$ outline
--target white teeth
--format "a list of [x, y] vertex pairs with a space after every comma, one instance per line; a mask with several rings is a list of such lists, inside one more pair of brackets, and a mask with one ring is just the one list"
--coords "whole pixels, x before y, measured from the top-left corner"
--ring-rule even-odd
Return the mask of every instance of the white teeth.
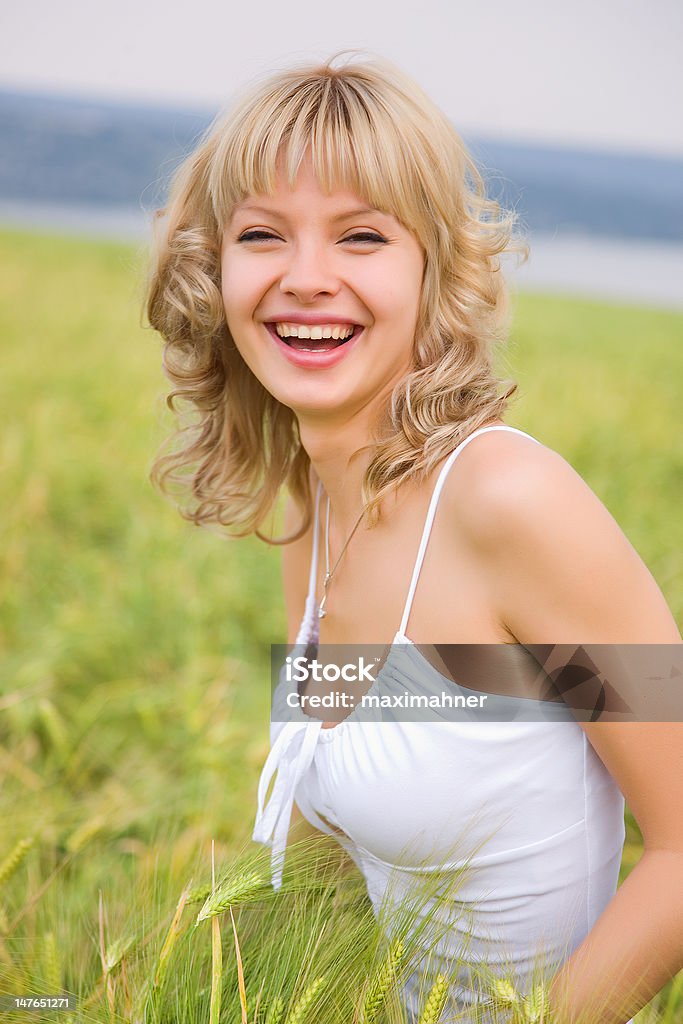
[[300, 324], [276, 323], [276, 332], [282, 338], [291, 337], [318, 339], [329, 338], [338, 340], [347, 338], [352, 334], [354, 329], [353, 325], [319, 325], [311, 326]]

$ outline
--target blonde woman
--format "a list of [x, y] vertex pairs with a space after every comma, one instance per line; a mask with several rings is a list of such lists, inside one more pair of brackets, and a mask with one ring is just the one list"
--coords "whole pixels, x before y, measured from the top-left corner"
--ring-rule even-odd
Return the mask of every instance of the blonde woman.
[[[502, 421], [515, 386], [498, 380], [493, 369], [494, 346], [505, 339], [508, 315], [499, 257], [514, 246], [514, 219], [486, 197], [481, 177], [453, 126], [415, 83], [387, 61], [365, 59], [336, 66], [337, 54], [328, 61], [280, 72], [260, 81], [217, 120], [176, 175], [156, 248], [147, 304], [150, 323], [165, 337], [164, 366], [175, 392], [199, 413], [181, 448], [158, 459], [153, 476], [163, 488], [192, 466], [190, 519], [283, 545], [283, 574], [290, 643], [395, 643], [384, 682], [436, 672], [417, 648], [423, 644], [527, 645], [678, 644], [681, 636], [654, 579], [603, 505], [559, 453]], [[274, 884], [278, 886], [294, 805], [312, 825], [336, 836], [364, 874], [376, 907], [427, 864], [444, 865], [442, 854], [485, 809], [496, 834], [474, 858], [480, 887], [460, 895], [473, 913], [473, 944], [463, 953], [455, 925], [448, 954], [497, 965], [503, 949], [515, 962], [520, 991], [528, 985], [533, 950], [557, 953], [562, 928], [573, 914], [567, 954], [549, 987], [555, 1024], [622, 1024], [683, 966], [683, 791], [678, 724], [577, 722], [556, 706], [557, 715], [543, 722], [403, 723], [386, 732], [309, 717], [271, 725], [272, 748], [261, 781], [255, 838], [273, 845]], [[617, 892], [617, 880], [624, 835], [624, 796], [644, 835], [645, 854]], [[283, 487], [289, 492], [284, 539], [270, 540], [260, 531]], [[466, 972], [455, 979], [453, 1013], [477, 1002]]]

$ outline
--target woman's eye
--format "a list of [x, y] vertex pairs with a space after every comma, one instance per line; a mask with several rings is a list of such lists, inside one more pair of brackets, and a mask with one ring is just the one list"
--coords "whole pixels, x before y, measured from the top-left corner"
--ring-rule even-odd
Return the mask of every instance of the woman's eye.
[[342, 240], [345, 241], [350, 241], [359, 240], [364, 242], [381, 243], [385, 243], [386, 239], [379, 235], [372, 232], [359, 232]]
[[246, 241], [256, 241], [272, 239], [276, 239], [276, 236], [264, 231], [255, 230], [243, 233], [238, 240], [239, 242]]

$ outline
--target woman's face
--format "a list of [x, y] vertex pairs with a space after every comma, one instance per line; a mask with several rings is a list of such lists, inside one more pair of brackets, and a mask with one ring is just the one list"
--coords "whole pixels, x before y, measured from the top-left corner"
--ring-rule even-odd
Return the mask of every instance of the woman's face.
[[[423, 250], [414, 236], [391, 215], [372, 210], [352, 192], [340, 189], [327, 196], [319, 188], [308, 154], [300, 166], [294, 190], [289, 188], [280, 169], [274, 196], [249, 196], [235, 208], [225, 230], [222, 251], [222, 295], [229, 330], [243, 359], [260, 382], [277, 400], [307, 418], [352, 413], [377, 404], [410, 369], [423, 273]], [[276, 324], [296, 328], [304, 326], [300, 337], [278, 338]], [[355, 327], [353, 336], [344, 342], [345, 325]], [[328, 337], [331, 327], [340, 338]]]

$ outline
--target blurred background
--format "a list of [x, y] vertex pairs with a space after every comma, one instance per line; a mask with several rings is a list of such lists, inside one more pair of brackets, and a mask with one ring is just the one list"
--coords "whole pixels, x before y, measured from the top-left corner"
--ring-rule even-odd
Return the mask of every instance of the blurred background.
[[306, 0], [292, 5], [238, 5], [199, 0], [191, 10], [155, 1], [98, 4], [69, 0], [58, 5], [36, 0], [28, 5], [4, 5], [0, 51], [0, 222], [127, 238], [145, 237], [150, 211], [163, 202], [167, 177], [212, 118], [248, 80], [297, 60], [325, 56], [342, 47], [364, 47], [397, 61], [440, 104], [480, 161], [494, 195], [517, 209], [533, 239], [530, 262], [519, 272], [522, 287], [681, 307], [683, 303], [683, 123], [679, 115], [683, 78], [679, 57], [683, 31], [683, 8], [674, 0], [605, 0], [601, 3], [546, 4], [539, 0], [522, 0], [513, 6], [498, 0], [479, 5], [427, 3], [403, 19], [386, 3], [352, 2], [328, 8]]
[[[405, 13], [390, 0], [240, 4], [221, 2], [34, 0], [0, 8], [0, 745], [0, 992], [74, 992], [88, 1007], [87, 1020], [131, 1020], [184, 885], [209, 883], [213, 840], [217, 876], [252, 833], [258, 777], [268, 751], [270, 646], [286, 638], [279, 547], [196, 529], [153, 489], [147, 477], [157, 448], [172, 430], [158, 336], [144, 326], [142, 311], [150, 218], [163, 201], [169, 177], [218, 110], [254, 77], [351, 46], [393, 59], [436, 100], [468, 143], [497, 199], [516, 208], [532, 242], [529, 263], [510, 274], [516, 290], [514, 321], [502, 368], [520, 387], [507, 419], [564, 455], [604, 502], [656, 578], [680, 626], [683, 622], [683, 456], [681, 409], [683, 370], [683, 66], [683, 9], [677, 0], [604, 0], [422, 3]], [[169, 998], [165, 1020], [206, 1020], [211, 947], [186, 911], [173, 977], [182, 991]], [[637, 1024], [683, 1019], [683, 976]], [[622, 880], [642, 855], [642, 837], [628, 807]], [[279, 536], [281, 506], [264, 529]]]

